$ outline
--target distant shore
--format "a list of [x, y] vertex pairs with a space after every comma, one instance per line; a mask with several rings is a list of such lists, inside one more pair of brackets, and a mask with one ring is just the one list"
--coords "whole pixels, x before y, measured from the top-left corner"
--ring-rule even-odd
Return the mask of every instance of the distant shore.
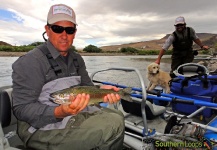
[[[84, 52], [80, 53], [82, 56], [125, 56], [128, 54], [118, 53], [82, 53]], [[27, 53], [28, 52], [6, 52], [0, 51], [0, 57], [18, 57], [23, 55]]]
[[0, 51], [0, 57], [18, 57], [23, 55], [27, 53], [25, 52], [6, 52]]

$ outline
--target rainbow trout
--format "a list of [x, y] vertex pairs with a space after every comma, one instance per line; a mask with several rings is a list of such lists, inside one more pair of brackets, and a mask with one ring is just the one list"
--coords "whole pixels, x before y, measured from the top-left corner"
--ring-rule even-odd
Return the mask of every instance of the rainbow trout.
[[76, 97], [79, 94], [85, 93], [90, 95], [90, 100], [88, 105], [91, 105], [99, 103], [99, 102], [103, 102], [103, 97], [107, 95], [108, 94], [114, 93], [115, 94], [119, 94], [121, 98], [122, 99], [131, 102], [133, 101], [130, 95], [132, 90], [132, 88], [129, 88], [121, 89], [117, 92], [111, 89], [102, 89], [98, 88], [101, 87], [96, 85], [94, 86], [76, 86], [61, 90], [50, 94], [51, 99], [49, 99], [55, 103], [60, 104], [69, 104], [72, 102], [68, 100], [70, 96]]

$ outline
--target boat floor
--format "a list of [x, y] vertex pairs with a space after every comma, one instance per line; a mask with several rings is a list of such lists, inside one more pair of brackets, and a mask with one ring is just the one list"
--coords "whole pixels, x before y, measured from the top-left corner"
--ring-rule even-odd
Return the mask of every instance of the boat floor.
[[[163, 120], [163, 116], [158, 116], [156, 117], [151, 120], [147, 120], [147, 124], [149, 129], [154, 129], [158, 132], [160, 133], [164, 133], [165, 125], [166, 127], [167, 122], [164, 118]], [[130, 122], [136, 126], [140, 126], [144, 127], [143, 118], [139, 116], [134, 115], [129, 113], [126, 113], [123, 109], [122, 105], [120, 105], [118, 106], [118, 110], [119, 110], [124, 114], [125, 118], [125, 120], [129, 121]], [[111, 108], [112, 108], [112, 106], [108, 106]]]
[[[154, 129], [157, 131], [155, 132], [164, 133], [165, 128], [167, 124], [168, 119], [173, 115], [176, 114], [172, 109], [171, 106], [166, 106], [166, 112], [161, 115], [156, 117], [151, 120], [148, 120], [147, 118], [147, 123], [148, 129]], [[118, 111], [119, 109], [124, 115], [126, 120], [130, 122], [136, 126], [140, 126], [144, 127], [143, 119], [142, 117], [133, 115], [134, 114], [127, 113], [124, 111], [122, 106], [121, 103], [118, 107]], [[190, 119], [194, 122], [202, 124], [209, 124], [209, 122], [215, 118], [216, 118], [216, 114], [213, 114], [211, 117], [207, 118], [205, 118], [201, 119], [200, 116], [196, 116]], [[183, 114], [178, 114], [184, 116], [186, 116]], [[112, 106], [109, 106], [109, 108], [112, 108]], [[179, 116], [178, 118], [180, 119]], [[114, 109], [114, 106], [113, 107]]]

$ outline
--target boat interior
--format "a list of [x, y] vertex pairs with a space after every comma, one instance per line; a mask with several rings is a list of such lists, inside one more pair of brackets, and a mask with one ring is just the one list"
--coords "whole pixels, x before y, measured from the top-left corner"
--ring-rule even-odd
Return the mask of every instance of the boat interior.
[[[186, 133], [182, 135], [174, 132], [170, 134], [170, 130], [175, 126], [174, 122], [178, 120], [181, 125], [182, 122], [182, 127], [185, 125], [198, 126], [204, 131], [202, 136], [206, 137], [207, 141], [211, 142], [211, 146], [215, 147], [217, 142], [217, 121], [216, 114], [217, 104], [212, 102], [201, 102], [201, 100], [196, 100], [196, 103], [192, 101], [195, 99], [189, 98], [185, 99], [185, 98], [169, 94], [170, 95], [163, 95], [163, 89], [159, 87], [152, 91], [148, 92], [145, 87], [144, 82], [140, 73], [136, 68], [111, 68], [107, 69], [94, 72], [91, 76], [92, 81], [95, 75], [99, 72], [110, 70], [131, 71], [136, 72], [141, 83], [141, 87], [133, 91], [131, 95], [133, 99], [133, 103], [121, 100], [121, 102], [114, 105], [101, 104], [102, 107], [108, 107], [112, 109], [118, 109], [124, 113], [125, 119], [125, 134], [124, 145], [126, 149], [156, 149], [156, 146], [153, 141], [168, 141], [177, 142], [183, 141], [183, 137], [184, 137], [191, 141], [196, 141], [191, 137], [187, 137]], [[12, 102], [11, 93], [13, 89], [10, 87], [2, 87], [0, 90], [0, 119], [1, 123], [0, 132], [0, 149], [6, 150], [21, 149], [28, 149], [23, 146], [22, 142], [16, 132], [17, 126], [17, 120], [12, 111]], [[192, 112], [185, 114], [177, 112], [171, 107], [173, 103], [180, 103], [198, 105], [196, 109]], [[203, 111], [209, 109], [208, 115], [203, 114]], [[191, 109], [186, 107], [188, 105], [184, 105], [182, 109]], [[123, 85], [115, 85], [121, 88], [123, 88]], [[109, 83], [102, 83], [105, 84], [113, 85]], [[175, 121], [174, 116], [176, 116]]]

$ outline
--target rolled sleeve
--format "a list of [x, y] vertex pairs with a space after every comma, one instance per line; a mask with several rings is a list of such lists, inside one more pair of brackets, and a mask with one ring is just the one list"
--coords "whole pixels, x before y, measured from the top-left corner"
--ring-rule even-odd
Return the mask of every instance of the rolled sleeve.
[[174, 36], [171, 34], [167, 39], [164, 44], [162, 48], [162, 49], [166, 50], [170, 49], [169, 48], [172, 44], [174, 40]]
[[198, 39], [199, 39], [199, 38], [196, 33], [194, 29], [190, 27], [191, 31], [190, 29], [191, 33], [191, 34], [193, 38], [193, 40]]

